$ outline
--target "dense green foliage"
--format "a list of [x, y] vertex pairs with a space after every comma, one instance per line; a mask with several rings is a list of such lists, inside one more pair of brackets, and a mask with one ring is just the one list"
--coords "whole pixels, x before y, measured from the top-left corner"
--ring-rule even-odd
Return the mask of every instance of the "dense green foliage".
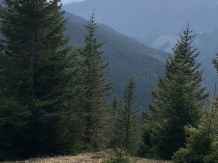
[[[177, 151], [174, 153], [173, 158], [172, 157], [174, 163], [185, 163], [183, 162], [190, 163], [200, 162], [205, 163], [216, 163], [218, 158], [218, 139], [217, 135], [218, 127], [218, 111], [217, 113], [218, 105], [218, 99], [216, 96], [216, 84], [215, 86], [214, 97], [211, 106], [209, 110], [206, 110], [202, 117], [200, 122], [197, 127], [194, 127], [189, 125], [185, 126], [186, 138], [186, 144], [185, 148], [181, 148]], [[218, 64], [217, 59], [213, 59], [213, 63], [216, 70], [218, 70]]]
[[166, 63], [166, 72], [164, 77], [159, 77], [156, 89], [152, 90], [153, 104], [149, 105], [149, 111], [145, 117], [146, 122], [144, 130], [144, 145], [146, 146], [147, 150], [144, 151], [146, 155], [154, 157], [158, 157], [166, 159], [170, 159], [175, 151], [184, 146], [185, 142], [185, 138], [184, 125], [188, 124], [195, 127], [199, 122], [204, 104], [204, 100], [209, 95], [203, 91], [206, 89], [201, 87], [202, 73], [199, 69], [200, 64], [196, 64], [195, 60], [199, 53], [195, 51], [198, 49], [192, 46], [193, 37], [192, 32], [188, 27], [183, 31], [183, 33], [173, 49], [175, 56], [170, 58]]
[[183, 162], [190, 163], [198, 162], [207, 163], [215, 163], [217, 159], [217, 153], [218, 149], [217, 142], [218, 141], [217, 136], [217, 127], [218, 123], [217, 118], [218, 118], [217, 105], [217, 98], [214, 98], [211, 108], [204, 113], [202, 118], [198, 126], [197, 127], [189, 126], [191, 125], [185, 126], [186, 138], [186, 143], [187, 141], [185, 148], [181, 148], [177, 151], [174, 154], [173, 158], [173, 162], [178, 163], [185, 163]]
[[123, 119], [122, 113], [123, 107], [121, 101], [118, 101], [116, 95], [112, 103], [111, 107], [108, 111], [109, 122], [107, 123], [109, 124], [108, 131], [108, 137], [109, 141], [108, 148], [114, 149], [115, 148], [120, 147], [118, 148], [123, 148], [123, 138], [124, 132], [123, 130], [125, 125]]
[[[42, 0], [35, 1], [31, 0], [27, 1], [21, 0], [15, 1], [5, 0], [0, 9], [0, 31], [3, 36], [1, 41], [0, 72], [0, 116], [0, 159], [23, 157], [60, 153], [64, 151], [65, 147], [65, 133], [62, 116], [69, 108], [74, 109], [75, 105], [73, 97], [72, 83], [76, 76], [72, 71], [66, 71], [67, 67], [74, 69], [72, 57], [68, 55], [70, 48], [66, 46], [69, 39], [63, 35], [65, 28], [65, 21], [63, 18], [63, 12], [60, 12], [59, 0], [50, 1]], [[67, 92], [68, 88], [72, 92]]]

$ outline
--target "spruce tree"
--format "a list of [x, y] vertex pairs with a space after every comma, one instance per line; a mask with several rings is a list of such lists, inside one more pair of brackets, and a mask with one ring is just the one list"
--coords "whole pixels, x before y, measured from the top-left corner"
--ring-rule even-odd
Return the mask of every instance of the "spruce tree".
[[140, 124], [139, 121], [138, 111], [136, 103], [136, 99], [137, 101], [135, 94], [136, 89], [133, 76], [131, 76], [126, 86], [123, 98], [124, 98], [123, 105], [122, 116], [124, 124], [123, 129], [124, 133], [123, 134], [123, 147], [131, 154], [135, 154], [136, 150], [137, 151], [139, 139]]
[[83, 97], [84, 90], [84, 86], [81, 83], [81, 79], [82, 81], [83, 74], [81, 74], [81, 70], [82, 68], [79, 63], [80, 62], [78, 50], [77, 48], [68, 58], [70, 62], [70, 68], [67, 68], [67, 72], [69, 77], [66, 81], [66, 89], [64, 93], [64, 100], [65, 98], [64, 106], [65, 106], [62, 110], [60, 114], [62, 118], [61, 119], [61, 133], [60, 137], [62, 145], [61, 146], [61, 153], [66, 154], [74, 154], [80, 152], [82, 149], [83, 141], [81, 140], [81, 136], [84, 132], [85, 128], [84, 122], [81, 116], [81, 109], [82, 107], [81, 100]]
[[4, 0], [3, 4], [0, 8], [0, 31], [3, 37], [0, 43], [1, 52], [0, 61], [0, 139], [0, 158], [17, 158], [59, 153], [61, 152], [61, 147], [60, 136], [63, 131], [61, 127], [61, 113], [68, 107], [71, 102], [69, 97], [74, 98], [65, 90], [69, 89], [72, 90], [70, 83], [73, 79], [71, 68], [72, 68], [72, 60], [68, 53], [71, 49], [67, 45], [69, 39], [63, 35], [65, 28], [65, 22], [61, 8], [60, 0], [8, 0]]
[[108, 147], [112, 149], [121, 148], [123, 148], [124, 136], [124, 131], [125, 125], [123, 115], [123, 109], [121, 101], [119, 101], [118, 102], [117, 97], [115, 97], [112, 103], [111, 109], [109, 110], [108, 119], [109, 117], [108, 128], [108, 133], [109, 145]]
[[174, 56], [169, 58], [166, 62], [165, 69], [165, 76], [159, 78], [157, 84], [157, 88], [152, 91], [153, 103], [149, 105], [149, 111], [146, 115], [146, 121], [144, 135], [147, 140], [144, 140], [144, 144], [146, 147], [145, 155], [153, 157], [159, 157], [165, 159], [170, 159], [175, 151], [184, 146], [185, 142], [185, 136], [184, 125], [190, 124], [188, 125], [196, 126], [199, 122], [201, 115], [201, 111], [204, 105], [204, 100], [208, 97], [208, 93], [204, 93], [206, 88], [202, 88], [201, 84], [202, 76], [202, 72], [199, 68], [201, 64], [195, 62], [196, 58], [199, 54], [196, 49], [193, 45], [193, 41], [194, 35], [192, 35], [192, 30], [191, 32], [188, 27], [182, 31], [183, 33], [178, 40], [177, 43], [173, 49]]
[[140, 137], [140, 132], [141, 128], [139, 120], [139, 112], [136, 103], [137, 103], [137, 99], [135, 95], [136, 88], [135, 85], [133, 76], [131, 76], [127, 82], [123, 97], [123, 103], [119, 102], [116, 97], [114, 99], [112, 105], [110, 116], [110, 121], [109, 128], [110, 126], [109, 147], [116, 150], [122, 149], [120, 150], [126, 151], [130, 154], [134, 155], [137, 151], [139, 143]]
[[105, 133], [104, 131], [106, 110], [108, 106], [107, 98], [109, 94], [109, 91], [111, 87], [111, 84], [107, 82], [107, 79], [104, 72], [105, 69], [108, 65], [102, 57], [103, 52], [99, 49], [102, 47], [103, 43], [98, 43], [96, 36], [95, 38], [95, 33], [97, 26], [94, 20], [94, 13], [93, 13], [87, 25], [85, 26], [88, 32], [85, 38], [85, 46], [80, 49], [81, 63], [83, 77], [82, 84], [84, 87], [84, 96], [82, 102], [84, 104], [83, 109], [83, 114], [82, 114], [85, 119], [85, 125], [86, 127], [84, 135], [84, 139], [85, 147], [96, 151], [104, 147], [105, 145], [104, 141], [105, 137]]

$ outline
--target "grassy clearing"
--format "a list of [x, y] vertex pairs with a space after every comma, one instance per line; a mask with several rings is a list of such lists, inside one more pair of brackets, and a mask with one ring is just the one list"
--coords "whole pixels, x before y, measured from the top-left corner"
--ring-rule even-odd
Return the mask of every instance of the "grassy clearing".
[[[80, 154], [76, 156], [64, 156], [48, 158], [41, 158], [25, 160], [20, 161], [6, 162], [1, 162], [4, 163], [25, 163], [25, 161], [29, 163], [101, 163], [101, 162], [103, 159], [108, 157], [110, 155], [106, 152], [99, 152], [97, 153], [88, 153]], [[132, 158], [133, 163], [172, 163], [169, 161], [153, 160], [137, 158]]]

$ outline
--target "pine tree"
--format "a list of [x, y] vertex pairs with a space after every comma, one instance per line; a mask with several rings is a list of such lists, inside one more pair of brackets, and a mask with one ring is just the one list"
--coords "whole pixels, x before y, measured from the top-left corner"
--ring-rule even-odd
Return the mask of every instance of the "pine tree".
[[125, 125], [124, 120], [122, 113], [123, 113], [123, 109], [121, 101], [119, 101], [118, 102], [117, 97], [115, 97], [112, 103], [111, 110], [110, 108], [108, 118], [109, 118], [108, 127], [108, 134], [109, 144], [109, 148], [114, 149], [119, 148], [123, 148], [124, 136], [124, 129]]
[[177, 43], [173, 49], [174, 57], [170, 57], [166, 62], [166, 69], [165, 76], [158, 79], [157, 88], [152, 91], [153, 104], [149, 105], [149, 111], [146, 116], [145, 132], [148, 136], [144, 136], [149, 140], [144, 140], [145, 146], [148, 148], [144, 155], [149, 155], [153, 157], [160, 157], [166, 159], [170, 159], [175, 151], [184, 146], [185, 142], [185, 138], [184, 125], [190, 124], [188, 125], [196, 126], [199, 122], [201, 115], [201, 111], [204, 105], [204, 100], [208, 97], [208, 93], [204, 93], [206, 89], [201, 87], [202, 73], [199, 69], [201, 64], [197, 64], [195, 60], [199, 53], [196, 48], [192, 45], [193, 39], [192, 31], [190, 31], [188, 27], [183, 30], [183, 35], [180, 35], [180, 38]]
[[85, 120], [86, 129], [85, 130], [85, 136], [84, 141], [86, 148], [90, 148], [96, 151], [102, 148], [106, 145], [102, 142], [104, 142], [105, 134], [104, 136], [105, 113], [108, 106], [107, 99], [111, 85], [111, 84], [107, 82], [107, 78], [105, 76], [104, 70], [108, 65], [102, 57], [103, 52], [99, 50], [102, 47], [103, 43], [98, 43], [96, 38], [95, 33], [97, 26], [94, 20], [94, 12], [91, 17], [86, 26], [88, 33], [85, 39], [85, 46], [80, 49], [80, 54], [82, 59], [81, 62], [83, 78], [83, 86], [85, 91], [83, 101], [84, 106], [83, 107], [83, 113]]
[[139, 121], [138, 110], [136, 104], [136, 100], [135, 93], [136, 89], [133, 76], [131, 76], [127, 83], [126, 88], [124, 94], [124, 100], [123, 104], [124, 106], [122, 112], [122, 116], [124, 124], [123, 129], [124, 133], [123, 134], [123, 146], [130, 154], [134, 154], [137, 150], [139, 138], [140, 125]]
[[61, 112], [62, 119], [61, 120], [61, 133], [60, 138], [62, 143], [61, 147], [61, 153], [66, 154], [74, 154], [80, 152], [82, 149], [83, 141], [81, 141], [81, 136], [84, 132], [85, 128], [84, 122], [81, 116], [81, 109], [82, 107], [81, 100], [83, 96], [84, 91], [84, 87], [81, 83], [81, 82], [83, 75], [81, 72], [82, 67], [79, 65], [79, 61], [80, 62], [78, 49], [76, 49], [69, 57], [70, 64], [70, 68], [67, 68], [67, 73], [68, 71], [70, 77], [66, 83], [67, 88], [66, 89], [65, 95], [64, 97], [66, 101], [64, 103], [65, 107], [64, 108]]
[[67, 101], [72, 97], [67, 89], [72, 90], [70, 82], [74, 80], [72, 75], [75, 73], [68, 68], [72, 68], [72, 57], [67, 53], [71, 50], [67, 45], [69, 39], [63, 35], [65, 28], [65, 21], [63, 18], [63, 12], [60, 12], [61, 7], [60, 0], [54, 0], [50, 1], [44, 0], [3, 0], [4, 4], [0, 9], [0, 31], [3, 37], [0, 43], [1, 52], [0, 61], [0, 126], [0, 156], [2, 159], [7, 158], [26, 157], [59, 153], [61, 152], [61, 143], [59, 137], [63, 130], [61, 127], [62, 112], [68, 107], [75, 106], [72, 101]]
[[[218, 129], [218, 111], [217, 113], [218, 105], [218, 97], [216, 97], [216, 82], [215, 84], [214, 96], [213, 98], [211, 106], [208, 110], [205, 110], [200, 122], [197, 127], [194, 127], [190, 125], [185, 126], [186, 138], [186, 143], [184, 149], [183, 147], [174, 153], [172, 160], [174, 163], [193, 162], [201, 162], [208, 163], [215, 162], [218, 158], [218, 137], [217, 133]], [[213, 63], [215, 68], [218, 70], [218, 63], [216, 59], [213, 59]]]
[[124, 93], [123, 98], [123, 103], [119, 102], [116, 97], [114, 99], [112, 105], [110, 116], [110, 126], [109, 124], [110, 130], [110, 138], [109, 147], [116, 150], [121, 150], [126, 151], [130, 154], [133, 155], [137, 153], [140, 137], [140, 132], [141, 128], [139, 120], [139, 112], [136, 104], [137, 100], [135, 93], [136, 89], [133, 76], [131, 76], [127, 83]]

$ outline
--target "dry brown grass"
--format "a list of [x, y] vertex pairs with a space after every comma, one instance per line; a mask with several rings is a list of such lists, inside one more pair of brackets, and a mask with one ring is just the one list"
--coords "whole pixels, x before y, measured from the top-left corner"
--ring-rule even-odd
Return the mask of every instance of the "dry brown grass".
[[173, 163], [170, 161], [166, 161], [158, 160], [144, 159], [138, 159], [136, 163]]
[[[103, 159], [108, 157], [110, 154], [107, 153], [109, 152], [99, 152], [97, 153], [90, 153], [80, 154], [76, 156], [65, 156], [49, 158], [42, 158], [32, 159], [20, 161], [6, 162], [1, 162], [4, 163], [25, 163], [25, 161], [29, 163], [100, 163]], [[153, 160], [137, 158], [132, 158], [133, 163], [172, 163], [169, 161]]]

